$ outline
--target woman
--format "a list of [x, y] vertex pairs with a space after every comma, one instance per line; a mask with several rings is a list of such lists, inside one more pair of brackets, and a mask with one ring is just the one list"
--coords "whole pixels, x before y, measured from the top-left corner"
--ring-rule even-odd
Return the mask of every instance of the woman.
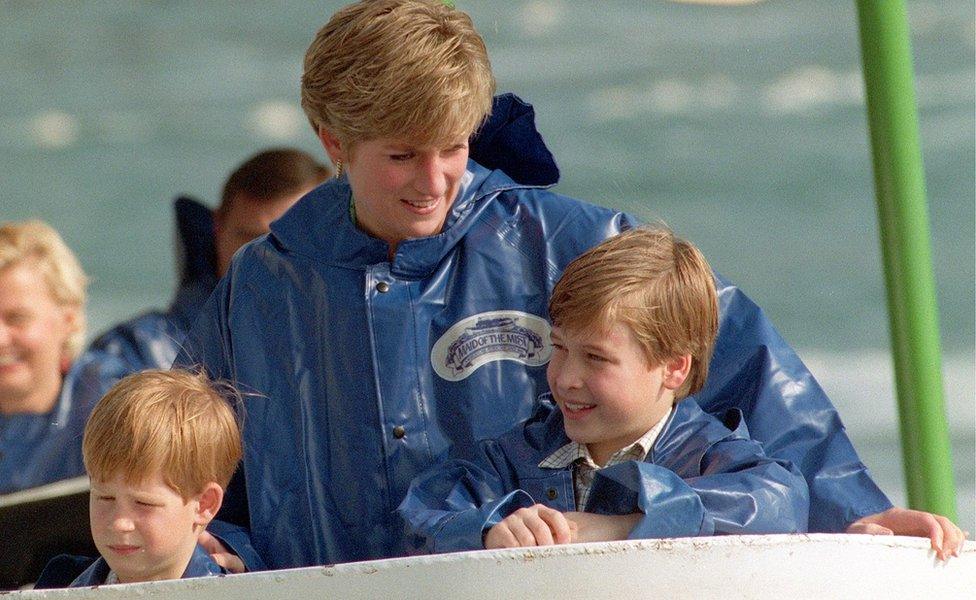
[[6, 493], [84, 474], [81, 456], [81, 433], [92, 407], [120, 373], [121, 366], [107, 357], [92, 353], [81, 354], [85, 331], [84, 304], [87, 279], [77, 259], [54, 230], [39, 220], [19, 223], [10, 222], [0, 225], [0, 493]]
[[[590, 247], [635, 223], [630, 216], [557, 195], [469, 160], [469, 140], [490, 109], [494, 82], [484, 44], [466, 15], [435, 0], [381, 0], [353, 4], [339, 11], [318, 34], [306, 54], [302, 88], [302, 106], [341, 176], [311, 192], [271, 227], [270, 237], [241, 250], [189, 336], [182, 363], [204, 363], [214, 376], [232, 380], [246, 391], [245, 454], [233, 519], [250, 528], [254, 548], [274, 569], [403, 555], [410, 548], [394, 511], [412, 479], [453, 445], [458, 456], [470, 455], [477, 440], [498, 435], [531, 413], [537, 393], [546, 390], [545, 367], [551, 350], [546, 308], [553, 285], [568, 262]], [[803, 471], [812, 491], [811, 530], [842, 531], [858, 518], [887, 512], [892, 506], [867, 475], [824, 392], [754, 304], [732, 285], [719, 281], [722, 325], [707, 386], [696, 400], [709, 411], [736, 421], [743, 413], [750, 431], [771, 456], [792, 461]], [[524, 129], [513, 149], [546, 155]], [[492, 142], [507, 134], [481, 131], [477, 142], [497, 158]], [[514, 124], [531, 125], [531, 112], [524, 112]]]

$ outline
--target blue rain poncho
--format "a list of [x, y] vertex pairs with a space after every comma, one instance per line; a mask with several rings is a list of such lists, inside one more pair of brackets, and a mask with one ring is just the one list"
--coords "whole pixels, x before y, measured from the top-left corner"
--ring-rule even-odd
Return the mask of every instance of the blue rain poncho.
[[64, 377], [58, 398], [52, 410], [45, 414], [20, 414], [0, 415], [0, 494], [10, 493], [85, 474], [81, 451], [82, 439], [87, 418], [102, 395], [125, 374], [125, 368], [116, 358], [97, 352], [87, 351], [75, 360]]
[[[597, 470], [585, 512], [615, 515], [638, 513], [642, 516], [631, 532], [630, 539], [697, 536], [719, 534], [761, 534], [806, 532], [809, 495], [804, 478], [791, 463], [766, 458], [760, 444], [751, 439], [737, 409], [726, 418], [735, 431], [702, 410], [691, 397], [677, 404], [644, 461], [629, 461]], [[452, 459], [439, 463], [414, 480], [399, 510], [415, 540], [416, 549], [428, 552], [450, 552], [483, 548], [483, 536], [491, 527], [520, 508], [540, 503], [563, 512], [577, 510], [572, 468], [542, 468], [538, 464], [568, 443], [561, 412], [545, 394], [535, 415], [500, 438], [481, 442], [474, 460]]]
[[[387, 244], [360, 231], [350, 218], [351, 189], [345, 179], [331, 180], [312, 191], [272, 226], [270, 234], [241, 248], [191, 331], [178, 364], [205, 364], [211, 375], [235, 382], [244, 394], [244, 460], [225, 500], [224, 518], [249, 529], [254, 548], [273, 569], [398, 556], [409, 550], [402, 522], [396, 511], [412, 480], [453, 445], [456, 457], [475, 457], [480, 441], [499, 436], [535, 412], [537, 396], [547, 391], [545, 372], [550, 352], [547, 304], [554, 285], [568, 262], [604, 239], [638, 223], [629, 215], [569, 198], [545, 189], [557, 172], [527, 185], [471, 160], [441, 234], [402, 241], [389, 261]], [[708, 381], [696, 398], [704, 410], [720, 416], [733, 407], [741, 409], [752, 438], [763, 443], [767, 456], [794, 463], [806, 477], [811, 496], [810, 531], [840, 531], [857, 518], [885, 510], [892, 505], [871, 480], [850, 443], [834, 408], [811, 374], [754, 303], [733, 285], [719, 278], [720, 329]], [[521, 150], [546, 158], [532, 123], [531, 108], [509, 96], [507, 109], [497, 112], [517, 126], [518, 134], [506, 135], [504, 122], [487, 139], [512, 142], [500, 156], [518, 164]]]

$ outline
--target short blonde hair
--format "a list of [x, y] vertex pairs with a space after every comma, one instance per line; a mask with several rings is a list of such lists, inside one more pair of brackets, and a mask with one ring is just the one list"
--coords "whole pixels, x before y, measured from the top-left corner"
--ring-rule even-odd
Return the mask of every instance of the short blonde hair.
[[[242, 456], [241, 434], [234, 412], [227, 400], [204, 373], [174, 369], [169, 371], [149, 370], [129, 375], [113, 386], [97, 404], [86, 425], [82, 447], [84, 463], [89, 476], [103, 481], [121, 473], [125, 481], [140, 482], [160, 472], [165, 482], [186, 500], [203, 490], [207, 483], [213, 481], [226, 488]], [[235, 395], [229, 386], [220, 385]]]
[[323, 127], [350, 147], [361, 141], [384, 137], [405, 139], [423, 146], [471, 136], [490, 112], [495, 83], [485, 45], [467, 14], [438, 0], [363, 0], [340, 9], [318, 33], [306, 52], [301, 87], [301, 102], [313, 128]]
[[704, 384], [718, 327], [718, 307], [713, 274], [702, 254], [691, 244], [674, 236], [665, 226], [634, 228], [607, 240], [570, 263], [555, 287], [549, 305], [550, 317], [554, 325], [580, 331], [605, 331], [617, 323], [628, 325], [643, 349], [650, 364], [654, 365], [688, 353], [693, 358], [689, 375], [675, 395], [676, 401], [698, 391]]
[[57, 232], [52, 227], [40, 220], [29, 220], [21, 222], [6, 222], [0, 225], [0, 271], [30, 261], [42, 274], [51, 295], [57, 304], [77, 310], [76, 328], [69, 336], [65, 344], [65, 356], [72, 361], [80, 354], [84, 346], [85, 330], [85, 317], [84, 312], [88, 279], [79, 261]]

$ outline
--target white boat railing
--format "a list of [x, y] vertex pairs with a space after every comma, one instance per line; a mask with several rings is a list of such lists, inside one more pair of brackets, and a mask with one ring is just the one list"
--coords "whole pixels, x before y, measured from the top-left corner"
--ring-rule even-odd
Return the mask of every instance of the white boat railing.
[[976, 591], [976, 543], [967, 541], [961, 555], [946, 562], [937, 560], [926, 539], [888, 536], [809, 534], [801, 535], [735, 536], [611, 542], [422, 556], [206, 578], [67, 590], [39, 590], [9, 593], [15, 599], [61, 599], [163, 598], [212, 600], [222, 598], [299, 599], [435, 599], [446, 598], [498, 600], [512, 598], [592, 599], [737, 598], [889, 598], [971, 598]]

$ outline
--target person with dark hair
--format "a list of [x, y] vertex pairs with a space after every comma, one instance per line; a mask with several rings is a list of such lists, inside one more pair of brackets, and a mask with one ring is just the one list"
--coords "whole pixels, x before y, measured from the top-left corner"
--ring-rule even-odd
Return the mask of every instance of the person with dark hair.
[[180, 279], [175, 297], [167, 309], [149, 311], [112, 327], [94, 340], [90, 347], [117, 357], [123, 361], [131, 372], [152, 368], [169, 368], [178, 352], [184, 336], [220, 278], [224, 275], [235, 252], [246, 243], [268, 232], [270, 223], [282, 215], [301, 197], [331, 176], [331, 170], [304, 151], [291, 148], [276, 148], [262, 151], [251, 157], [234, 170], [223, 185], [220, 205], [212, 211], [193, 199], [182, 197], [175, 201], [178, 238], [178, 258], [181, 268]]

